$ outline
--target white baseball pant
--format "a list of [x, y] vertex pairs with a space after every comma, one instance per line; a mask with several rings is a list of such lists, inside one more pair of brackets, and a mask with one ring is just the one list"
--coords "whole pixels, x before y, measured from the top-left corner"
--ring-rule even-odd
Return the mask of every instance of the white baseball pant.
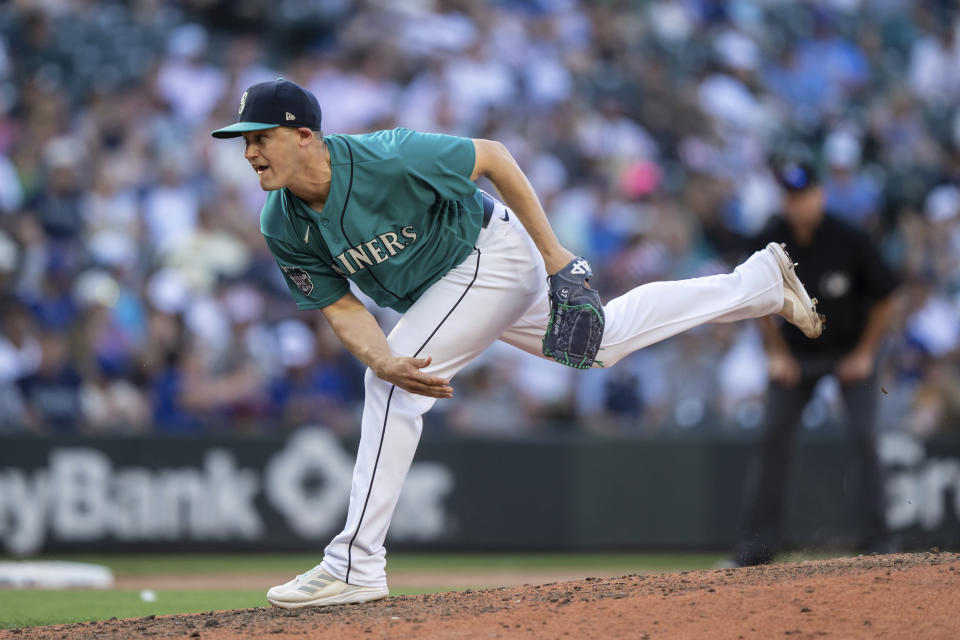
[[[514, 214], [498, 203], [487, 228], [481, 231], [474, 253], [426, 291], [400, 320], [388, 337], [393, 354], [433, 358], [426, 373], [450, 379], [497, 338], [542, 358], [541, 341], [548, 322], [549, 306], [545, 266], [534, 244]], [[346, 527], [325, 549], [323, 569], [354, 586], [386, 587], [384, 539], [419, 441], [423, 415], [433, 406], [435, 399], [408, 393], [366, 371], [361, 437], [353, 477]], [[630, 353], [704, 323], [737, 321], [777, 313], [783, 305], [783, 280], [775, 260], [766, 249], [754, 254], [732, 273], [678, 281], [656, 282], [642, 285], [605, 304], [605, 331], [599, 358], [608, 368]]]

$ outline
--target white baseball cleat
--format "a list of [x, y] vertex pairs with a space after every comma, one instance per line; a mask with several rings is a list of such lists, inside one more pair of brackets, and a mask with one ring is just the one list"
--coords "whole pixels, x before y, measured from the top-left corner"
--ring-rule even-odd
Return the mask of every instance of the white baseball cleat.
[[796, 266], [786, 251], [785, 244], [771, 242], [765, 247], [775, 258], [780, 269], [784, 285], [784, 303], [779, 315], [798, 328], [809, 338], [817, 338], [823, 333], [825, 317], [816, 310], [817, 300], [809, 296], [796, 274], [794, 267]]
[[319, 607], [342, 604], [363, 603], [386, 598], [390, 591], [385, 587], [367, 587], [348, 584], [329, 574], [319, 565], [283, 585], [273, 587], [267, 591], [267, 599], [272, 605], [283, 608]]

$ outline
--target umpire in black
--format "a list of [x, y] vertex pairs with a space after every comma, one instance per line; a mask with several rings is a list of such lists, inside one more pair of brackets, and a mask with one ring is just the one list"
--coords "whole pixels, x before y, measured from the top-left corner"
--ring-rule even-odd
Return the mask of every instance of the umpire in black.
[[808, 403], [818, 380], [829, 373], [835, 375], [841, 386], [845, 405], [846, 426], [853, 441], [859, 465], [861, 548], [866, 551], [894, 551], [885, 523], [885, 497], [877, 451], [875, 427], [878, 396], [877, 352], [890, 320], [897, 280], [865, 233], [828, 214], [824, 209], [824, 193], [811, 166], [793, 163], [776, 169], [777, 177], [786, 194], [783, 215], [774, 217], [753, 244], [763, 246], [768, 242], [785, 242], [793, 259], [799, 264], [796, 272], [827, 318], [826, 330], [818, 340], [809, 341], [794, 327], [765, 318], [761, 320], [771, 382], [766, 401], [766, 429], [750, 474], [745, 517], [733, 561], [742, 567], [770, 562], [778, 547], [789, 461], [804, 406]]

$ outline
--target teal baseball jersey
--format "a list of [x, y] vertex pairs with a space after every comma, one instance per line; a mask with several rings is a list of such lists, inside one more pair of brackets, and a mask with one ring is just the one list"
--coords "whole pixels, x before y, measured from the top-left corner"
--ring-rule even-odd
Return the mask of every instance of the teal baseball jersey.
[[362, 135], [329, 135], [324, 138], [331, 156], [332, 180], [329, 196], [322, 210], [317, 212], [285, 188], [270, 192], [261, 213], [261, 230], [285, 277], [299, 309], [323, 308], [341, 298], [349, 290], [348, 279], [378, 304], [404, 313], [423, 292], [471, 254], [481, 227], [484, 212], [481, 194], [470, 177], [476, 161], [472, 139], [418, 132], [401, 128]]

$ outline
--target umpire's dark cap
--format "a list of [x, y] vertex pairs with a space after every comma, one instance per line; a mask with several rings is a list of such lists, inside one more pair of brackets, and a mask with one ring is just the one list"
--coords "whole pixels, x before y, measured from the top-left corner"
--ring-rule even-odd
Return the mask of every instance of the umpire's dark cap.
[[816, 172], [813, 167], [805, 163], [787, 163], [776, 168], [776, 179], [783, 189], [789, 192], [801, 192], [817, 185], [819, 181]]
[[212, 136], [216, 138], [231, 138], [240, 136], [245, 132], [285, 126], [298, 128], [305, 127], [318, 132], [321, 128], [321, 108], [315, 96], [310, 92], [294, 82], [281, 78], [272, 81], [260, 83], [250, 86], [241, 98], [237, 123], [213, 131]]

